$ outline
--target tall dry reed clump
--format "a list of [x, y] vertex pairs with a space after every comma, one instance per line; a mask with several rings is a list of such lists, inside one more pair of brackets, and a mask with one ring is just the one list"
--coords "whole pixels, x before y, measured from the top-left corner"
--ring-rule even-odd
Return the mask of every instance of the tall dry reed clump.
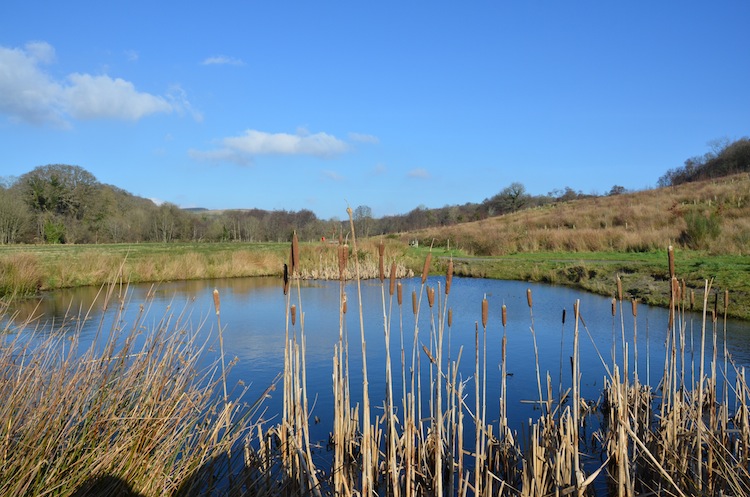
[[18, 253], [0, 259], [0, 296], [7, 295], [30, 295], [36, 293], [42, 284], [42, 274], [39, 262], [36, 257], [30, 254]]
[[91, 495], [174, 496], [206, 495], [210, 492], [236, 492], [254, 478], [252, 459], [243, 453], [243, 444], [252, 437], [258, 403], [251, 405], [227, 402], [225, 397], [216, 394], [227, 384], [218, 360], [200, 363], [216, 337], [193, 329], [186, 312], [165, 315], [145, 331], [149, 304], [144, 302], [130, 324], [125, 324], [127, 292], [112, 285], [104, 291], [96, 303], [104, 308], [96, 337], [88, 345], [81, 342], [81, 325], [91, 318], [86, 314], [73, 316], [49, 329], [36, 322], [15, 323], [3, 314], [0, 319], [5, 324], [0, 343], [0, 459], [0, 496], [34, 495], [77, 496]]
[[[404, 301], [402, 287], [392, 268], [388, 278], [385, 250], [378, 250], [386, 357], [385, 371], [386, 387], [385, 399], [369, 398], [367, 356], [361, 309], [349, 309], [345, 283], [347, 265], [353, 262], [356, 291], [360, 294], [357, 261], [347, 260], [348, 249], [341, 249], [339, 270], [341, 279], [339, 340], [333, 351], [334, 418], [329, 443], [332, 452], [330, 467], [315, 467], [308, 423], [304, 317], [299, 291], [287, 291], [287, 347], [285, 351], [284, 414], [260, 450], [283, 468], [276, 483], [285, 495], [389, 495], [393, 496], [472, 495], [562, 496], [567, 495], [750, 495], [750, 414], [745, 370], [734, 366], [725, 346], [722, 354], [719, 298], [709, 310], [710, 281], [706, 282], [697, 362], [690, 359], [693, 325], [689, 314], [685, 286], [674, 273], [673, 249], [669, 249], [673, 294], [668, 341], [661, 380], [653, 387], [647, 328], [645, 354], [639, 350], [638, 302], [623, 294], [620, 278], [613, 303], [612, 357], [607, 358], [595, 347], [606, 374], [600, 402], [582, 398], [580, 340], [591, 339], [578, 301], [574, 304], [572, 319], [572, 351], [569, 387], [555, 386], [535, 355], [538, 419], [532, 420], [521, 434], [508, 425], [505, 356], [508, 337], [506, 308], [501, 313], [503, 331], [501, 364], [487, 364], [487, 330], [492, 324], [486, 298], [477, 305], [479, 319], [474, 329], [473, 376], [462, 379], [458, 372], [465, 350], [450, 351], [452, 315], [449, 305], [453, 263], [449, 263], [442, 289], [427, 284], [431, 256], [425, 260], [420, 289], [411, 294], [411, 310]], [[500, 418], [493, 423], [487, 419], [487, 404], [498, 401], [487, 396], [487, 369], [497, 367], [501, 369]], [[420, 330], [417, 318], [413, 330], [404, 330], [403, 313], [411, 311], [416, 317], [425, 312], [430, 329]], [[348, 336], [344, 316], [349, 311], [360, 312], [360, 337]], [[348, 358], [355, 353], [362, 356], [361, 384], [352, 384]], [[287, 289], [299, 280], [298, 256], [292, 255]], [[530, 290], [527, 294], [531, 334], [535, 343], [534, 304]], [[400, 364], [391, 364], [391, 347], [401, 345]], [[633, 313], [633, 330], [626, 330], [623, 313]], [[362, 403], [353, 404], [352, 391], [362, 387]], [[402, 397], [395, 398], [391, 387], [400, 383]], [[706, 340], [711, 342], [711, 357], [705, 357]], [[723, 312], [726, 317], [729, 295], [725, 292]], [[352, 225], [352, 245], [357, 245]]]

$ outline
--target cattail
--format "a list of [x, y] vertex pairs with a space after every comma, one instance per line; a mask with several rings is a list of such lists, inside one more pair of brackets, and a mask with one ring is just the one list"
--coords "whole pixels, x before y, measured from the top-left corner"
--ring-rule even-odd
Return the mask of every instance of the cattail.
[[619, 275], [618, 274], [616, 281], [617, 284], [617, 288], [618, 300], [622, 301], [623, 300], [623, 296], [622, 281]]
[[675, 277], [675, 269], [674, 250], [672, 245], [668, 245], [668, 255], [669, 273], [671, 278]]
[[340, 280], [343, 281], [344, 279], [345, 272], [347, 265], [348, 247], [345, 245], [338, 245], [338, 256], [339, 270]]
[[389, 295], [392, 297], [394, 294], [396, 282], [396, 264], [397, 263], [393, 262], [391, 267], [390, 274]]
[[291, 320], [293, 327], [296, 323], [296, 305], [292, 304], [290, 307]]
[[220, 300], [219, 293], [218, 289], [214, 289], [213, 294], [213, 298], [215, 309], [215, 310], [217, 317], [220, 313]]
[[426, 257], [423, 269], [421, 281], [423, 285], [426, 281], [429, 271], [430, 267], [431, 257], [433, 255], [429, 251]]
[[488, 319], [488, 302], [486, 298], [485, 297], [482, 301], [481, 306], [481, 316], [482, 324], [483, 328], [486, 328]]
[[632, 306], [632, 315], [635, 317], [637, 317], [637, 299], [633, 298], [631, 302]]
[[695, 302], [695, 291], [691, 289], [690, 294], [690, 308], [691, 312], [694, 308]]
[[379, 260], [379, 278], [382, 284], [385, 278], [384, 263], [384, 252], [385, 248], [384, 244], [381, 240], [378, 246]]
[[342, 307], [341, 309], [343, 314], [346, 314], [347, 310], [347, 301], [346, 294], [343, 294], [342, 303]]
[[429, 307], [432, 308], [434, 304], [435, 292], [434, 288], [432, 287], [427, 287], [427, 295]]
[[503, 304], [501, 309], [502, 323], [502, 324], [504, 328], [507, 324], [507, 308], [505, 304]]
[[527, 303], [530, 309], [533, 306], [532, 295], [531, 289], [527, 289], [527, 294], [526, 292], [527, 299]]
[[453, 315], [452, 308], [449, 308], [448, 311], [448, 326], [451, 327], [452, 325], [453, 319]]
[[729, 291], [727, 290], [725, 290], [724, 297], [724, 314], [726, 314], [728, 310], [729, 300]]
[[291, 250], [292, 260], [292, 275], [295, 271], [299, 272], [300, 266], [300, 262], [299, 258], [300, 256], [299, 249], [299, 245], [297, 235], [295, 230], [293, 234]]
[[289, 290], [289, 280], [288, 265], [284, 263], [283, 270], [283, 291], [284, 295], [287, 295]]
[[616, 315], [616, 304], [617, 300], [614, 298], [612, 298], [611, 305], [611, 313], [613, 317]]
[[567, 309], [563, 308], [562, 313], [562, 323], [564, 326], [566, 319], [566, 310]]
[[401, 283], [399, 282], [396, 287], [397, 291], [397, 302], [399, 306], [401, 306], [403, 302], [403, 288]]
[[677, 278], [672, 278], [671, 284], [672, 286], [672, 294], [674, 297], [675, 302], [679, 301], [679, 298], [680, 286], [678, 281]]
[[454, 267], [452, 259], [451, 259], [448, 264], [447, 272], [446, 276], [445, 293], [447, 296], [450, 292], [451, 284], [452, 283], [453, 273]]
[[416, 317], [418, 309], [417, 306], [417, 296], [416, 291], [413, 290], [412, 295], [412, 301], [413, 313]]

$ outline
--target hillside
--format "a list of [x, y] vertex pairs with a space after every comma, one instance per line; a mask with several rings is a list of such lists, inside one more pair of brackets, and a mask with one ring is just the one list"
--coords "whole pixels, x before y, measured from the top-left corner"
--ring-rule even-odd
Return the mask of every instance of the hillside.
[[552, 204], [477, 221], [404, 233], [400, 237], [405, 241], [417, 239], [421, 244], [450, 245], [473, 255], [497, 256], [517, 253], [561, 251], [574, 252], [597, 251], [639, 252], [665, 249], [669, 244], [712, 254], [746, 255], [750, 250], [750, 174], [743, 173], [722, 178], [688, 183], [677, 186], [599, 197], [586, 198]]
[[633, 193], [575, 200], [448, 227], [428, 229], [400, 234], [403, 243], [417, 241], [423, 246], [449, 247], [476, 257], [455, 260], [455, 273], [459, 275], [542, 282], [567, 285], [614, 297], [617, 279], [621, 278], [625, 298], [666, 307], [669, 302], [670, 278], [667, 263], [667, 248], [672, 245], [676, 254], [678, 279], [700, 299], [707, 280], [711, 286], [709, 301], [716, 307], [723, 303], [725, 290], [731, 293], [728, 315], [744, 319], [750, 319], [750, 189], [750, 174], [743, 173], [734, 176]]

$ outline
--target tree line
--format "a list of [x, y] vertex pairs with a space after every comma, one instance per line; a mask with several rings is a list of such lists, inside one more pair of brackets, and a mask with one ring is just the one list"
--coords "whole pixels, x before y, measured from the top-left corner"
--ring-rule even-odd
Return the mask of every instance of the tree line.
[[[199, 241], [276, 242], [287, 241], [294, 230], [301, 239], [311, 240], [337, 237], [348, 232], [348, 220], [318, 218], [312, 211], [304, 209], [299, 211], [250, 209], [214, 211], [203, 209], [182, 209], [171, 203], [156, 204], [150, 200], [136, 196], [115, 186], [100, 183], [94, 175], [77, 165], [53, 164], [38, 167], [17, 178], [0, 178], [0, 244], [29, 243], [117, 243]], [[370, 206], [360, 205], [353, 212], [355, 228], [360, 236], [382, 235], [438, 226], [446, 226], [504, 214], [527, 208], [588, 196], [569, 187], [540, 196], [529, 195], [522, 183], [513, 183], [482, 202], [431, 208], [419, 206], [405, 214], [374, 218]], [[624, 193], [624, 187], [614, 186], [609, 194]]]
[[732, 142], [727, 139], [715, 140], [709, 143], [711, 149], [703, 155], [688, 158], [681, 167], [668, 170], [658, 181], [658, 187], [676, 186], [685, 183], [721, 177], [750, 171], [750, 138], [744, 137]]

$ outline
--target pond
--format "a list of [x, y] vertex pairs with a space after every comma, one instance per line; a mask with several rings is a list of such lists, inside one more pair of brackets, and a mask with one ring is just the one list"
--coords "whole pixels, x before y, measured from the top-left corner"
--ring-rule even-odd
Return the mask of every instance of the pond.
[[[341, 327], [339, 317], [341, 287], [339, 281], [303, 281], [285, 297], [279, 278], [249, 278], [176, 282], [113, 288], [123, 301], [125, 310], [117, 326], [127, 329], [130, 325], [145, 330], [166, 318], [181, 322], [193, 332], [217, 335], [218, 323], [214, 310], [213, 291], [217, 288], [221, 302], [221, 323], [227, 360], [237, 359], [228, 376], [229, 387], [242, 383], [250, 386], [245, 400], [255, 400], [283, 370], [285, 335], [287, 331], [287, 304], [294, 304], [299, 314], [295, 325], [288, 324], [290, 337], [305, 335], [307, 380], [311, 415], [320, 421], [312, 427], [312, 437], [324, 444], [331, 429], [333, 351], [341, 335], [348, 340], [350, 380], [353, 402], [362, 401], [362, 332], [366, 341], [369, 393], [374, 415], [382, 414], [386, 391], [385, 326], [390, 326], [394, 398], [400, 400], [404, 378], [409, 382], [415, 331], [417, 336], [416, 358], [427, 379], [430, 362], [425, 347], [434, 354], [435, 333], [443, 327], [443, 371], [460, 356], [459, 380], [466, 381], [467, 406], [474, 407], [474, 378], [477, 357], [486, 382], [488, 419], [497, 421], [500, 392], [503, 334], [507, 336], [506, 366], [509, 427], [519, 430], [538, 414], [539, 385], [547, 398], [547, 374], [554, 399], [571, 386], [574, 325], [573, 305], [580, 302], [579, 336], [583, 397], [590, 402], [597, 402], [614, 353], [619, 368], [623, 363], [622, 341], [628, 343], [628, 375], [638, 374], [640, 381], [656, 388], [662, 376], [668, 333], [668, 310], [640, 305], [634, 318], [629, 300], [617, 305], [613, 316], [611, 299], [564, 287], [487, 279], [454, 278], [449, 296], [445, 297], [445, 277], [429, 277], [425, 285], [435, 289], [435, 304], [431, 309], [419, 278], [401, 280], [403, 295], [402, 307], [389, 294], [388, 280], [382, 287], [378, 280], [361, 281], [363, 329], [361, 328], [357, 282], [347, 282], [344, 288], [348, 309]], [[16, 303], [16, 322], [34, 316], [38, 333], [60, 332], [62, 322], [66, 333], [78, 333], [84, 345], [96, 339], [101, 328], [110, 329], [117, 309], [102, 310], [103, 296], [98, 288], [82, 288], [49, 293], [36, 301]], [[719, 320], [714, 327], [709, 321], [705, 342], [706, 371], [712, 354], [713, 330], [716, 334], [718, 361], [722, 379], [725, 336], [730, 361], [739, 367], [750, 364], [750, 323]], [[702, 314], [696, 312], [684, 315], [685, 383], [690, 386], [699, 369]], [[281, 392], [279, 387], [265, 402], [268, 418], [280, 414]], [[422, 296], [418, 323], [412, 308], [412, 292]], [[486, 333], [481, 323], [481, 305], [486, 297], [489, 311]], [[218, 348], [215, 344], [207, 352], [207, 361], [215, 358]], [[730, 362], [726, 377], [731, 386], [735, 371]], [[507, 310], [507, 326], [503, 327], [501, 317], [503, 304]], [[452, 326], [445, 325], [448, 308], [452, 315]], [[527, 290], [533, 295], [533, 308], [527, 304]]]

